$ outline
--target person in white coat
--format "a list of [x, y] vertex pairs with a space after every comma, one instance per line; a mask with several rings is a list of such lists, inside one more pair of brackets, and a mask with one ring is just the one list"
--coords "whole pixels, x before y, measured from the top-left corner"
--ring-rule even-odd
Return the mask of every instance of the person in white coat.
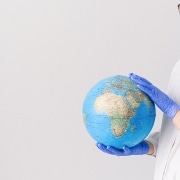
[[140, 155], [146, 154], [156, 156], [156, 164], [154, 176], [154, 180], [180, 180], [180, 60], [178, 60], [173, 69], [171, 75], [169, 82], [167, 95], [156, 87], [151, 83], [144, 78], [132, 73], [129, 75], [132, 80], [137, 83], [138, 88], [145, 92], [160, 109], [164, 112], [161, 129], [159, 132], [152, 133], [149, 137], [137, 145], [130, 148], [125, 146], [121, 150], [110, 146], [106, 146], [100, 143], [96, 144], [99, 149], [104, 152], [113, 155], [119, 156]]
[[[161, 127], [161, 131], [150, 134], [149, 137], [137, 145], [130, 148], [125, 146], [121, 150], [110, 146], [106, 146], [100, 143], [97, 143], [96, 146], [102, 151], [109, 154], [118, 156], [141, 155], [147, 154], [156, 157], [156, 160], [154, 176], [154, 180], [180, 180], [180, 60], [178, 60], [173, 69], [169, 81], [167, 95], [147, 80], [144, 78], [132, 73], [129, 76], [133, 81], [137, 83], [138, 88], [145, 92], [160, 109], [164, 113]], [[178, 6], [179, 13], [180, 11], [180, 3]]]
[[140, 89], [147, 93], [160, 109], [164, 112], [162, 124], [160, 133], [159, 131], [149, 136], [150, 137], [145, 140], [153, 145], [153, 149], [150, 153], [156, 157], [156, 165], [155, 169], [154, 180], [180, 180], [180, 123], [180, 68], [180, 59], [175, 65], [172, 71], [171, 76], [169, 81], [168, 90], [167, 92], [168, 96], [148, 82], [142, 78], [138, 76], [134, 75], [130, 75], [131, 79], [135, 81], [138, 85]]

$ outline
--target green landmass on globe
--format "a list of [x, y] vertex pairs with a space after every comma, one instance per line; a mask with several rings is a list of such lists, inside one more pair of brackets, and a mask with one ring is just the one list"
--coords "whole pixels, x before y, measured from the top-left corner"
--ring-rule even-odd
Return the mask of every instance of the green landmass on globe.
[[115, 147], [120, 148], [125, 145], [130, 147], [135, 145], [142, 141], [149, 133], [153, 126], [155, 118], [155, 108], [154, 104], [147, 95], [137, 88], [137, 85], [129, 78], [125, 76], [118, 75], [104, 79], [91, 88], [86, 97], [84, 101], [83, 108], [83, 112], [84, 122], [88, 132], [95, 140], [102, 143], [106, 145], [110, 145]]

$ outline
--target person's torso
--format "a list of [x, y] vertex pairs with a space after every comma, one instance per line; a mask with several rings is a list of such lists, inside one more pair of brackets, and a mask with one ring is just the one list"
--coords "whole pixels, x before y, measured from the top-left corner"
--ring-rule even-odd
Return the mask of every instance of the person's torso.
[[[180, 132], [174, 125], [171, 120], [166, 117], [164, 114], [163, 118], [160, 137], [158, 147], [156, 159], [156, 164], [155, 171], [154, 180], [180, 180]], [[179, 60], [174, 67], [172, 71], [169, 83], [168, 90], [168, 95], [176, 102], [180, 105], [180, 60]]]

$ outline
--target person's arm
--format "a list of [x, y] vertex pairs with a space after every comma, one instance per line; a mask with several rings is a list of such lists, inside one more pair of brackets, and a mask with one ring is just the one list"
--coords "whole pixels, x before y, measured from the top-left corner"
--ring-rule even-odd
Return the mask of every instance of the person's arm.
[[146, 154], [151, 155], [155, 157], [156, 157], [156, 155], [158, 147], [159, 139], [160, 135], [160, 131], [156, 131], [158, 132], [154, 132], [149, 135], [145, 140], [149, 143], [149, 148], [150, 146], [149, 150], [150, 151]]
[[149, 146], [149, 150], [147, 154], [148, 155], [153, 155], [154, 153], [154, 147], [152, 143], [146, 140], [146, 142], [147, 142]]
[[176, 114], [172, 120], [175, 126], [180, 130], [180, 109]]

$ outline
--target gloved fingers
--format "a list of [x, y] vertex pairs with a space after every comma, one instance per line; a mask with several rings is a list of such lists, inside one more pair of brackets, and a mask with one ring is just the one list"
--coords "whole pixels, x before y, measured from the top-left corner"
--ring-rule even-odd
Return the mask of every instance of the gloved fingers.
[[153, 85], [151, 89], [145, 86], [141, 85], [138, 84], [137, 87], [141, 90], [152, 98], [153, 97], [157, 97], [157, 94], [154, 92], [156, 92], [155, 89], [152, 88], [154, 88]]
[[150, 89], [144, 86], [138, 84], [137, 87], [148, 95], [154, 102], [154, 103], [159, 104], [161, 98], [163, 101], [165, 97], [166, 100], [168, 96], [156, 87], [152, 85], [152, 87], [151, 85], [152, 89]]
[[124, 156], [128, 155], [128, 153], [127, 155], [124, 149], [119, 149], [109, 146], [107, 146], [107, 149], [115, 155], [118, 156]]
[[130, 73], [129, 76], [132, 80], [138, 84], [146, 87], [150, 89], [152, 88], [152, 83], [147, 80], [144, 78], [133, 73]]
[[130, 78], [135, 80], [136, 81], [143, 82], [141, 83], [148, 84], [153, 84], [146, 79], [134, 73], [130, 73], [129, 76]]
[[131, 149], [129, 147], [125, 146], [123, 147], [124, 153], [124, 154], [129, 155], [133, 154], [132, 153]]
[[100, 143], [96, 143], [96, 146], [103, 152], [109, 154], [114, 155], [114, 154], [106, 148], [108, 147]]

